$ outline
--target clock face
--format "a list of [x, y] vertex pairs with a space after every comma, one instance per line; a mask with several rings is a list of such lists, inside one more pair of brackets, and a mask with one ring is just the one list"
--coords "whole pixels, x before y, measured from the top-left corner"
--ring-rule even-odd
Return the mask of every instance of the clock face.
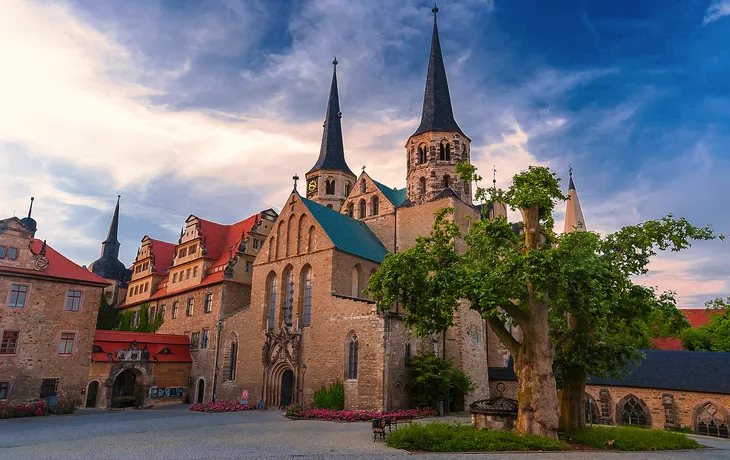
[[311, 192], [313, 192], [317, 190], [317, 183], [316, 179], [314, 179], [310, 181], [308, 185], [308, 190]]

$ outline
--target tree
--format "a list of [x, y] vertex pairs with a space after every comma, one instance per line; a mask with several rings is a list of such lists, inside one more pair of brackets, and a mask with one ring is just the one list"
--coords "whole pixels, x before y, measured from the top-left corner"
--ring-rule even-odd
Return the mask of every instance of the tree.
[[133, 319], [135, 312], [131, 310], [125, 310], [119, 314], [119, 326], [118, 330], [122, 331], [145, 332], [156, 332], [163, 323], [163, 319], [159, 311], [152, 320], [149, 317], [149, 304], [144, 302], [136, 313], [139, 315], [136, 327], [133, 323]]
[[117, 325], [117, 308], [107, 302], [106, 296], [102, 293], [98, 312], [96, 329], [103, 330], [111, 330]]
[[418, 407], [430, 406], [436, 408], [439, 401], [454, 401], [462, 398], [474, 388], [470, 377], [454, 366], [450, 360], [436, 356], [432, 351], [423, 355], [410, 358], [409, 363], [411, 370], [411, 381], [409, 385], [410, 392], [413, 400]]
[[[437, 212], [432, 234], [417, 240], [415, 246], [401, 253], [388, 255], [371, 280], [369, 289], [381, 308], [389, 308], [397, 299], [408, 313], [405, 321], [420, 336], [442, 330], [453, 324], [453, 313], [460, 299], [466, 299], [471, 309], [479, 312], [513, 356], [518, 380], [517, 396], [519, 407], [516, 429], [519, 434], [536, 434], [556, 438], [558, 426], [558, 400], [553, 365], [561, 382], [571, 388], [567, 393], [567, 411], [573, 415], [580, 406], [580, 418], [568, 422], [577, 425], [583, 424], [583, 397], [587, 376], [596, 373], [614, 373], [625, 366], [628, 359], [641, 357], [638, 348], [653, 331], [652, 326], [659, 317], [677, 318], [672, 293], [656, 294], [654, 290], [633, 284], [630, 276], [646, 273], [646, 265], [657, 249], [683, 249], [690, 239], [712, 238], [711, 230], [693, 227], [685, 220], [664, 219], [626, 228], [604, 238], [594, 233], [583, 232], [559, 236], [554, 234], [552, 213], [557, 201], [568, 199], [561, 192], [558, 178], [545, 167], [531, 167], [515, 177], [508, 191], [477, 188], [477, 197], [504, 203], [522, 213], [523, 231], [519, 234], [503, 219], [473, 221], [463, 238], [448, 209]], [[475, 167], [462, 163], [458, 168], [463, 180], [479, 181]], [[518, 325], [522, 333], [520, 340], [512, 335], [506, 324]], [[466, 245], [465, 253], [456, 253], [456, 242], [461, 237]], [[623, 326], [635, 336], [628, 337], [620, 331]]]
[[687, 350], [696, 351], [730, 352], [730, 312], [727, 307], [730, 306], [730, 296], [726, 299], [716, 299], [705, 303], [708, 308], [707, 312], [711, 315], [707, 324], [696, 328], [686, 330], [681, 336], [682, 347]]

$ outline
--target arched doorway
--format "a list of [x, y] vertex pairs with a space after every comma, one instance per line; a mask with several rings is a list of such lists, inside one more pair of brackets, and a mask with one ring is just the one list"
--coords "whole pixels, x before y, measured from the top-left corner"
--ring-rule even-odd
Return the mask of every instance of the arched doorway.
[[[143, 405], [144, 398], [142, 384], [142, 376], [139, 370], [135, 369], [126, 369], [116, 376], [114, 383], [112, 394], [112, 406], [123, 407], [139, 406]], [[115, 404], [115, 399], [117, 400]]]
[[294, 377], [292, 369], [288, 369], [282, 374], [281, 383], [281, 393], [280, 404], [285, 407], [291, 405], [293, 401], [293, 387]]
[[205, 382], [201, 377], [198, 382], [197, 388], [197, 392], [196, 403], [200, 403], [204, 402], [205, 386]]
[[93, 381], [89, 383], [87, 391], [86, 408], [95, 408], [96, 406], [97, 397], [99, 385], [99, 381]]

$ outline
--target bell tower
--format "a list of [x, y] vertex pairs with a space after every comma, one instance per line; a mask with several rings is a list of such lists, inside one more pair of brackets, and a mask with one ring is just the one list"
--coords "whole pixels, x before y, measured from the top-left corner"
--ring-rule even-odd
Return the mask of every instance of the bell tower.
[[419, 126], [406, 142], [407, 180], [407, 197], [413, 203], [421, 203], [428, 201], [447, 189], [451, 189], [459, 198], [468, 204], [472, 204], [471, 184], [460, 180], [456, 172], [456, 165], [460, 162], [470, 162], [470, 140], [459, 127], [454, 117], [438, 33], [437, 20], [438, 9], [435, 5], [432, 10], [434, 17], [432, 39], [421, 121]]
[[340, 110], [337, 81], [336, 68], [338, 62], [335, 57], [332, 63], [334, 68], [325, 121], [319, 158], [311, 170], [306, 173], [306, 197], [309, 199], [331, 208], [339, 212], [346, 198], [349, 194], [356, 180], [356, 176], [349, 168], [345, 160], [341, 120], [342, 114]]

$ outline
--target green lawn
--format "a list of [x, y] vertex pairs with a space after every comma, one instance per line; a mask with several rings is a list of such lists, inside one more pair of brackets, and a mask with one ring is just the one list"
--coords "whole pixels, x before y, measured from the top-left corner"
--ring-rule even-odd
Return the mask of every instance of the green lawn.
[[576, 432], [566, 433], [563, 437], [566, 441], [602, 449], [610, 449], [626, 451], [661, 450], [693, 449], [700, 448], [700, 444], [681, 433], [666, 431], [627, 427], [615, 427], [595, 426], [591, 428], [587, 428]]
[[425, 424], [413, 423], [388, 435], [386, 443], [391, 447], [409, 450], [418, 450], [438, 452], [467, 452], [548, 450], [555, 451], [568, 449], [568, 445], [562, 441], [552, 440], [538, 436], [526, 436], [522, 437], [510, 432], [476, 430], [470, 425], [458, 425], [439, 422]]

